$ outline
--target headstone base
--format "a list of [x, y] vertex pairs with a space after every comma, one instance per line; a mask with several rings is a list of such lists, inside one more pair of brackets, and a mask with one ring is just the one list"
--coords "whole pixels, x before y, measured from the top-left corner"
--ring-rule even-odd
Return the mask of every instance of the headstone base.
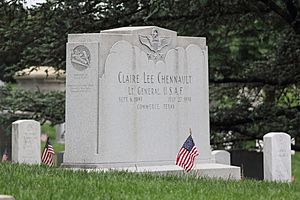
[[200, 177], [214, 178], [228, 180], [241, 180], [240, 167], [233, 166], [213, 163], [204, 163], [202, 164], [197, 164], [191, 172], [187, 173], [181, 168], [179, 166], [173, 165], [154, 166], [130, 167], [108, 168], [94, 168], [89, 165], [67, 165], [63, 164], [64, 168], [65, 167], [71, 168], [75, 170], [81, 170], [105, 172], [112, 170], [121, 171], [133, 172], [142, 173], [151, 173], [161, 175], [174, 175], [178, 176], [185, 175], [190, 175]]

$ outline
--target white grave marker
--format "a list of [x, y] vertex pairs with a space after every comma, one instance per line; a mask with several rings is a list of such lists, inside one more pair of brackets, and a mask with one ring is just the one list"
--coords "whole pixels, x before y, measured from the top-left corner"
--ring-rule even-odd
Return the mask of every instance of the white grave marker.
[[213, 152], [212, 150], [212, 155], [215, 160], [215, 162], [221, 164], [230, 165], [230, 153], [228, 151], [222, 150], [214, 150]]
[[17, 163], [34, 164], [40, 164], [41, 162], [41, 152], [40, 129], [40, 123], [36, 121], [32, 120], [19, 120], [12, 123], [12, 161]]
[[264, 147], [263, 151], [264, 155], [264, 179], [272, 181], [291, 182], [291, 139], [289, 135], [285, 133], [276, 133], [272, 132], [274, 133], [270, 133], [266, 134], [263, 138], [264, 142]]

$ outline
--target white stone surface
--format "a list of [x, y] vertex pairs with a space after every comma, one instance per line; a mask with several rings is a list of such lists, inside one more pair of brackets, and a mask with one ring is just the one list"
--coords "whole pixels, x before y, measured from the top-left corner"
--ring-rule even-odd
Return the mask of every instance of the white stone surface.
[[196, 163], [212, 163], [209, 139], [208, 71], [208, 56], [205, 38], [187, 37], [178, 37], [176, 32], [156, 27], [126, 27], [103, 31], [97, 34], [73, 34], [68, 36], [67, 53], [67, 70], [66, 129], [64, 162], [65, 166], [128, 167], [137, 165], [148, 166], [173, 165], [178, 151], [189, 134], [188, 129], [192, 129], [194, 141], [200, 152]]
[[[197, 164], [194, 169], [190, 172], [188, 173], [183, 170], [178, 166], [174, 165], [154, 166], [145, 166], [141, 167], [137, 166], [133, 167], [113, 168], [106, 168], [84, 169], [89, 172], [97, 171], [101, 172], [105, 172], [113, 170], [120, 171], [134, 172], [141, 173], [153, 173], [161, 175], [176, 175], [180, 176], [185, 175], [190, 175], [200, 177], [215, 178], [219, 178], [227, 180], [239, 180], [241, 179], [240, 172], [240, 168], [235, 166], [231, 166], [220, 164], [211, 163], [207, 163], [205, 164]], [[73, 168], [74, 170], [78, 170], [78, 168]]]
[[56, 143], [63, 144], [65, 143], [65, 123], [60, 123], [62, 124], [58, 124], [55, 126], [56, 134]]
[[222, 150], [215, 150], [213, 151], [212, 152], [212, 157], [215, 161], [215, 163], [223, 164], [226, 165], [230, 165], [230, 153], [228, 151]]
[[0, 195], [0, 200], [15, 200], [15, 198], [13, 196], [9, 195]]
[[282, 182], [291, 182], [291, 139], [289, 135], [285, 133], [278, 133], [272, 132], [274, 133], [270, 133], [266, 134], [263, 138], [264, 142], [264, 147], [263, 151], [264, 155], [264, 178], [265, 180]]
[[[69, 36], [67, 56], [67, 87], [66, 138], [65, 163], [95, 163], [105, 165], [115, 163], [173, 163], [180, 147], [188, 135], [188, 128], [192, 129], [195, 142], [200, 149], [199, 162], [211, 162], [211, 153], [209, 143], [208, 86], [207, 49], [204, 38], [178, 38], [176, 32], [156, 27], [135, 27], [104, 31], [99, 34], [78, 34]], [[89, 64], [80, 68], [74, 60], [79, 46], [83, 46], [82, 51], [89, 51]], [[159, 44], [142, 44], [140, 37], [152, 39], [153, 30], [157, 30]], [[182, 78], [181, 83], [170, 83], [170, 77]], [[149, 59], [156, 56], [162, 58], [157, 60]]]
[[[92, 43], [90, 42], [84, 43], [78, 42], [80, 43], [67, 43], [67, 61], [66, 93], [66, 124], [65, 147], [66, 151], [65, 156], [66, 162], [81, 163], [90, 163], [97, 162], [96, 158], [98, 157], [97, 149], [99, 130], [98, 116], [99, 112], [99, 100], [98, 96], [99, 82], [99, 73], [98, 52], [99, 44], [96, 42]], [[79, 54], [86, 55], [87, 59], [83, 65], [78, 64], [76, 60], [72, 62], [71, 58], [78, 53], [75, 49], [79, 49]]]
[[12, 161], [17, 163], [34, 164], [40, 164], [41, 160], [41, 155], [40, 132], [40, 123], [36, 121], [32, 120], [19, 120], [12, 123]]

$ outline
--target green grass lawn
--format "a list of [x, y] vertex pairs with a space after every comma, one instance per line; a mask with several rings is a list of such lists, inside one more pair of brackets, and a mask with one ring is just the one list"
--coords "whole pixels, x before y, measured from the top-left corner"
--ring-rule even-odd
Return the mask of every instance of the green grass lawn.
[[31, 166], [12, 164], [8, 163], [0, 164], [0, 194], [7, 194], [12, 195], [17, 199], [116, 199], [214, 199], [218, 200], [229, 199], [262, 199], [285, 199], [289, 200], [293, 199], [300, 200], [299, 164], [300, 160], [298, 152], [293, 159], [294, 175], [297, 176], [295, 182], [291, 184], [283, 183], [273, 183], [269, 182], [248, 180], [234, 181], [199, 179], [192, 177], [177, 177], [173, 176], [163, 177], [155, 175], [145, 174], [137, 174], [122, 172], [109, 172], [103, 173], [65, 170], [60, 168], [50, 168], [43, 166]]
[[[299, 184], [300, 184], [300, 152], [296, 152], [296, 154], [292, 156], [292, 174], [295, 178], [295, 182]], [[300, 188], [299, 189], [300, 191]]]
[[[177, 177], [173, 176], [163, 177], [155, 175], [145, 174], [137, 174], [122, 172], [112, 172], [102, 173], [66, 170], [61, 168], [50, 168], [43, 166], [34, 166], [20, 165], [8, 163], [0, 164], [0, 194], [4, 194], [13, 195], [17, 200], [36, 199], [110, 199], [209, 199], [224, 200], [239, 199], [250, 199], [261, 200], [268, 199], [273, 200], [275, 199], [300, 200], [300, 151], [294, 156], [292, 156], [292, 173], [295, 178], [295, 182], [291, 184], [266, 182], [250, 180], [234, 181], [199, 179], [192, 177]], [[56, 152], [64, 151], [64, 145], [59, 144], [55, 144], [55, 129], [47, 123], [42, 126], [42, 132], [48, 134]], [[41, 143], [41, 147], [44, 148], [45, 143]]]

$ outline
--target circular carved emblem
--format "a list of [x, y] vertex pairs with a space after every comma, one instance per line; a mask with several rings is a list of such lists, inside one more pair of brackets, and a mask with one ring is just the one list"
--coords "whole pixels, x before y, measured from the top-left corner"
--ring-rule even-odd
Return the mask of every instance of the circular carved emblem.
[[74, 48], [71, 53], [71, 62], [74, 68], [80, 71], [82, 71], [86, 69], [90, 66], [91, 57], [89, 49], [85, 46], [83, 45], [79, 45]]

